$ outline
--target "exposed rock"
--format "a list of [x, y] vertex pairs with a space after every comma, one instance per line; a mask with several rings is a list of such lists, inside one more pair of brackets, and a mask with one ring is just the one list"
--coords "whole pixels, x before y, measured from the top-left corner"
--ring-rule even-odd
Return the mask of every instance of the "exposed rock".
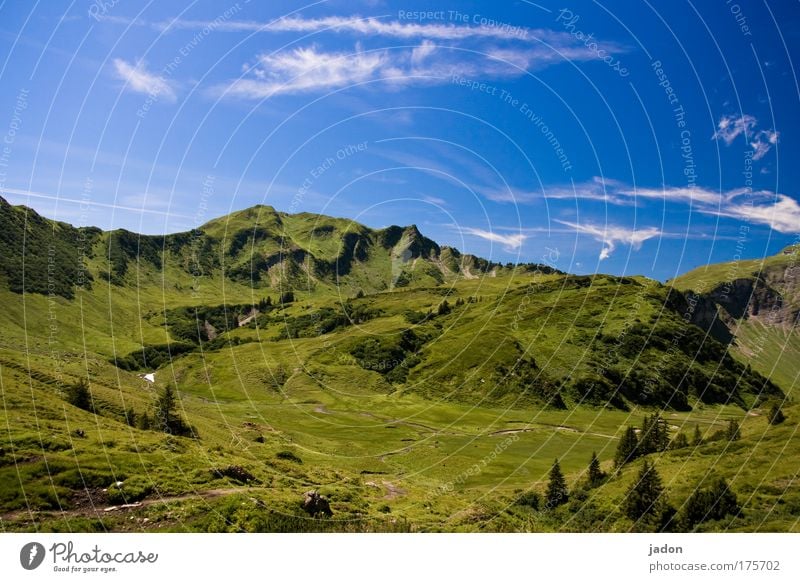
[[315, 490], [312, 490], [305, 493], [303, 504], [303, 509], [312, 516], [315, 516], [320, 513], [331, 517], [333, 513], [328, 500], [325, 496], [321, 495]]
[[242, 483], [248, 483], [257, 481], [256, 477], [246, 469], [238, 465], [231, 465], [227, 467], [215, 469], [211, 472], [217, 477], [226, 477]]

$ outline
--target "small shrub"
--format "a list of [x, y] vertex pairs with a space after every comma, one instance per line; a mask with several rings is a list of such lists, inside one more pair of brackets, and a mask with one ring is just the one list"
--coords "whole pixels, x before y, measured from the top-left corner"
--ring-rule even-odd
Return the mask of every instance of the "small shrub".
[[232, 465], [222, 468], [212, 469], [212, 474], [219, 478], [226, 477], [244, 484], [258, 481], [253, 474], [243, 467], [238, 465]]
[[291, 451], [283, 450], [285, 451], [280, 451], [276, 454], [276, 458], [300, 464], [304, 463], [301, 458]]
[[79, 380], [68, 387], [66, 395], [66, 400], [72, 405], [89, 412], [94, 412], [94, 408], [88, 382], [85, 378], [80, 378]]
[[779, 404], [774, 404], [771, 409], [769, 413], [768, 420], [770, 425], [776, 425], [780, 424], [784, 422], [786, 418]]
[[517, 499], [515, 503], [521, 506], [530, 508], [534, 510], [539, 510], [541, 503], [541, 497], [539, 493], [534, 491], [526, 491], [520, 495]]

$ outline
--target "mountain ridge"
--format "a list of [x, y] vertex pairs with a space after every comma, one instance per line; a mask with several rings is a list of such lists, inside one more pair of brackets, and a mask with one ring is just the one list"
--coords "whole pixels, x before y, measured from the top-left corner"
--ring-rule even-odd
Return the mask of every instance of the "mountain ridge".
[[[316, 285], [350, 287], [351, 292], [371, 292], [406, 286], [440, 284], [461, 276], [471, 276], [509, 267], [439, 244], [423, 235], [415, 224], [374, 229], [351, 220], [308, 213], [293, 214], [277, 211], [272, 206], [258, 205], [215, 218], [192, 230], [161, 235], [143, 235], [124, 229], [105, 231], [95, 227], [79, 227], [45, 218], [31, 208], [11, 205], [0, 197], [0, 226], [5, 234], [0, 243], [5, 259], [0, 267], [11, 282], [11, 289], [21, 293], [23, 286], [19, 276], [23, 262], [35, 265], [34, 273], [46, 272], [40, 255], [24, 242], [33, 236], [37, 240], [33, 248], [56, 248], [62, 272], [58, 276], [59, 284], [49, 290], [71, 299], [78, 272], [85, 272], [87, 286], [98, 277], [122, 286], [131, 263], [161, 271], [169, 262], [197, 278], [220, 269], [226, 278], [259, 287], [313, 290]], [[47, 283], [30, 275], [26, 291], [43, 292], [48, 291]], [[557, 270], [544, 265], [520, 264], [517, 268], [537, 268], [549, 273]], [[70, 243], [76, 243], [79, 239], [86, 239], [79, 252], [69, 252]]]

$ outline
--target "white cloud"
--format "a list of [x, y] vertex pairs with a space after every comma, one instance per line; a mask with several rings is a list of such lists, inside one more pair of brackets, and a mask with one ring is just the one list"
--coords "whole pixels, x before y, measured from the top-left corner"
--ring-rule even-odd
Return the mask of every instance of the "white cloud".
[[154, 98], [162, 99], [169, 102], [174, 102], [177, 97], [174, 89], [168, 81], [162, 77], [148, 71], [144, 62], [140, 61], [134, 64], [129, 63], [122, 59], [117, 58], [113, 60], [116, 76], [124, 82], [126, 88], [135, 92], [144, 94]]
[[[585, 61], [597, 60], [597, 51], [591, 50], [565, 31], [537, 30], [502, 25], [478, 26], [435, 23], [423, 23], [354, 16], [344, 17], [333, 16], [313, 19], [288, 17], [265, 23], [242, 21], [214, 22], [214, 29], [241, 32], [283, 33], [288, 32], [307, 35], [325, 32], [348, 33], [361, 39], [388, 37], [419, 43], [414, 46], [383, 48], [363, 52], [358, 47], [353, 54], [325, 51], [313, 46], [261, 56], [254, 67], [246, 67], [244, 76], [213, 90], [218, 95], [261, 99], [275, 95], [345, 87], [353, 82], [382, 81], [396, 85], [451, 83], [454, 75], [482, 80], [518, 77], [530, 71], [570, 60]], [[211, 23], [178, 20], [164, 25], [165, 29], [209, 27]], [[624, 52], [625, 48], [613, 43], [598, 43], [608, 53]], [[438, 41], [446, 41], [447, 46], [439, 46]]]
[[596, 177], [587, 182], [566, 186], [544, 187], [541, 193], [533, 191], [516, 190], [511, 188], [498, 189], [474, 187], [475, 191], [489, 199], [498, 202], [530, 203], [543, 198], [558, 199], [582, 199], [599, 201], [620, 206], [636, 204], [648, 200], [656, 200], [669, 203], [689, 205], [692, 210], [709, 215], [732, 218], [764, 225], [785, 234], [800, 233], [800, 204], [788, 195], [764, 190], [752, 191], [745, 188], [739, 188], [726, 191], [717, 191], [703, 188], [676, 187], [648, 188], [634, 187], [616, 180]]
[[743, 192], [729, 198], [719, 208], [704, 208], [699, 210], [703, 213], [738, 219], [756, 223], [764, 224], [777, 231], [785, 234], [800, 233], [800, 206], [796, 200], [784, 194], [762, 191], [758, 191], [751, 194], [752, 200], [742, 202]]
[[753, 160], [759, 160], [765, 156], [778, 141], [779, 133], [775, 131], [767, 130], [763, 130], [756, 133], [750, 144], [754, 151], [753, 156]]
[[732, 218], [765, 225], [782, 233], [800, 233], [800, 204], [794, 199], [784, 194], [765, 191], [751, 191], [741, 188], [720, 192], [699, 188], [673, 188], [659, 189], [623, 189], [619, 193], [625, 196], [649, 198], [664, 198], [669, 202], [680, 202], [690, 204], [693, 209], [704, 214]]
[[498, 79], [518, 77], [527, 71], [547, 66], [557, 60], [552, 51], [540, 49], [509, 49], [501, 53], [473, 51], [464, 53], [450, 48], [446, 49], [424, 40], [420, 45], [412, 48], [378, 49], [364, 51], [358, 44], [353, 52], [327, 52], [314, 45], [276, 53], [258, 55], [255, 65], [244, 68], [244, 76], [212, 89], [216, 95], [260, 99], [276, 95], [335, 89], [358, 83], [381, 81], [398, 86], [413, 84], [443, 84], [452, 82], [453, 78]]
[[247, 32], [276, 33], [287, 32], [310, 33], [325, 32], [348, 33], [358, 36], [381, 36], [402, 39], [411, 39], [422, 38], [440, 40], [461, 40], [474, 38], [534, 42], [542, 41], [553, 42], [566, 39], [569, 35], [563, 32], [502, 25], [494, 26], [474, 26], [436, 23], [424, 24], [415, 22], [355, 16], [333, 16], [318, 18], [286, 17], [267, 22], [229, 20], [220, 22], [193, 20], [175, 20], [153, 24], [162, 31], [173, 29], [203, 29], [213, 24], [216, 30], [231, 32]]
[[590, 223], [579, 224], [567, 221], [556, 220], [560, 223], [571, 228], [579, 233], [589, 235], [603, 244], [599, 257], [601, 261], [609, 258], [616, 248], [618, 243], [627, 244], [631, 246], [633, 250], [639, 250], [646, 240], [662, 235], [662, 231], [654, 227], [650, 227], [634, 230], [620, 226], [608, 225], [597, 225]]
[[428, 40], [424, 40], [421, 44], [412, 50], [411, 58], [411, 62], [417, 64], [422, 62], [435, 52], [436, 48], [436, 44]]
[[757, 122], [756, 118], [750, 115], [744, 114], [740, 116], [734, 115], [723, 116], [718, 123], [718, 129], [711, 138], [724, 141], [727, 146], [731, 145], [736, 138], [742, 134], [747, 134], [756, 126]]
[[385, 69], [387, 60], [385, 51], [342, 53], [333, 53], [319, 52], [316, 47], [311, 46], [287, 52], [259, 55], [257, 64], [250, 70], [256, 79], [238, 79], [226, 88], [227, 93], [244, 97], [259, 99], [282, 93], [296, 93], [317, 89], [329, 89], [366, 81]]
[[527, 236], [521, 233], [506, 235], [500, 234], [496, 232], [480, 229], [467, 227], [458, 228], [463, 233], [502, 244], [508, 252], [512, 252], [520, 249]]
[[753, 149], [753, 160], [760, 160], [778, 143], [779, 133], [773, 130], [762, 130], [756, 131], [758, 121], [753, 115], [742, 114], [741, 116], [733, 115], [723, 116], [718, 123], [717, 130], [711, 139], [722, 140], [728, 147], [742, 134]]

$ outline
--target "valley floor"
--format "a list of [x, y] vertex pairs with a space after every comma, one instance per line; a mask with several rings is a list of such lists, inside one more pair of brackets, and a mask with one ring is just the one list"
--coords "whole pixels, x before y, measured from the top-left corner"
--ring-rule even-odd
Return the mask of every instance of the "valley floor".
[[[263, 391], [219, 394], [184, 393], [181, 400], [199, 435], [199, 440], [134, 429], [106, 416], [89, 414], [53, 397], [53, 379], [41, 373], [26, 374], [23, 355], [6, 350], [0, 368], [2, 403], [0, 407], [0, 528], [5, 531], [625, 531], [636, 527], [618, 509], [642, 461], [636, 461], [615, 474], [611, 460], [625, 426], [639, 425], [647, 410], [620, 411], [580, 406], [569, 410], [506, 408], [427, 400], [413, 394], [337, 393], [310, 385], [291, 394]], [[705, 530], [800, 531], [800, 495], [797, 488], [800, 408], [786, 406], [787, 421], [777, 427], [767, 424], [764, 410], [743, 411], [737, 407], [715, 406], [663, 414], [672, 431], [691, 435], [696, 425], [705, 437], [724, 427], [729, 419], [741, 420], [742, 438], [735, 442], [718, 441], [648, 456], [656, 465], [672, 504], [679, 510], [692, 491], [724, 475], [744, 508], [739, 517], [703, 524]], [[518, 502], [527, 491], [543, 492], [555, 457], [566, 474], [573, 501], [555, 510], [533, 509]], [[315, 489], [330, 499], [333, 517], [309, 519], [300, 506], [305, 492]], [[600, 487], [585, 487], [585, 469], [594, 451], [610, 476]], [[244, 468], [247, 479], [228, 471], [229, 467]], [[142, 381], [141, 391], [152, 389]]]

